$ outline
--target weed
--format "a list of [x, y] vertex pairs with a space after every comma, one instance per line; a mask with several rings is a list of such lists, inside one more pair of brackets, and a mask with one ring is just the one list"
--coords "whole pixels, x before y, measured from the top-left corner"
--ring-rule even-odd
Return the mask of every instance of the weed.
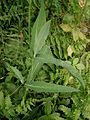
[[1, 27], [0, 28], [0, 63], [0, 119], [4, 119], [6, 118], [10, 120], [30, 120], [69, 120], [73, 120], [90, 119], [90, 94], [89, 65], [90, 53], [87, 47], [89, 44], [89, 15], [89, 10], [90, 4], [89, 0], [85, 1], [80, 0], [76, 1], [72, 0], [62, 0], [64, 1], [59, 0], [53, 1], [45, 0], [29, 0], [25, 1], [21, 0], [16, 0], [11, 2], [10, 0], [5, 1], [1, 0], [0, 3], [0, 12], [1, 10], [0, 23]]

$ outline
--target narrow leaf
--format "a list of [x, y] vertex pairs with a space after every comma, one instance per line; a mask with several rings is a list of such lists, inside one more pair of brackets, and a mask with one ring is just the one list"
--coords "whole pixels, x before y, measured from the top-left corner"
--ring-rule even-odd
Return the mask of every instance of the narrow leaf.
[[38, 35], [36, 31], [36, 34], [34, 48], [34, 58], [36, 55], [41, 49], [45, 44], [45, 40], [46, 40], [49, 33], [50, 26], [50, 22], [52, 21], [49, 21], [45, 23], [42, 27]]
[[37, 30], [37, 35], [40, 31], [40, 30], [45, 23], [46, 21], [45, 9], [43, 1], [42, 2], [39, 14], [33, 26], [32, 31], [32, 33], [31, 46], [32, 51], [34, 47], [35, 39], [36, 32]]
[[[31, 70], [29, 71], [28, 80], [27, 78], [27, 83], [30, 83], [30, 81], [33, 81], [41, 68], [42, 67], [44, 63], [41, 63], [43, 62], [36, 60], [38, 59], [33, 59], [32, 64]], [[50, 51], [49, 47], [45, 45], [41, 50], [39, 53], [40, 55], [45, 54], [51, 54]]]
[[76, 92], [80, 91], [72, 87], [64, 86], [55, 84], [47, 83], [43, 81], [36, 81], [29, 84], [26, 84], [26, 87], [30, 88], [30, 89], [35, 91], [38, 92], [51, 92], [49, 93], [54, 92]]
[[7, 65], [10, 69], [20, 81], [23, 85], [24, 82], [24, 78], [19, 70], [15, 67], [11, 66], [8, 64]]
[[37, 61], [39, 60], [33, 60], [31, 70], [28, 76], [27, 84], [28, 83], [31, 81], [33, 81], [41, 68], [43, 64], [44, 63]]
[[50, 55], [44, 55], [40, 57], [37, 57], [37, 60], [42, 62], [43, 63], [50, 63], [54, 64], [58, 66], [61, 66], [67, 69], [74, 77], [78, 79], [82, 86], [85, 87], [83, 80], [81, 76], [78, 71], [78, 70], [75, 69], [71, 64], [66, 61], [63, 61], [59, 59], [57, 59]]
[[4, 95], [2, 91], [0, 91], [0, 107], [4, 107]]
[[9, 109], [11, 106], [12, 108], [12, 104], [10, 96], [9, 95], [5, 97], [5, 104], [7, 109]]

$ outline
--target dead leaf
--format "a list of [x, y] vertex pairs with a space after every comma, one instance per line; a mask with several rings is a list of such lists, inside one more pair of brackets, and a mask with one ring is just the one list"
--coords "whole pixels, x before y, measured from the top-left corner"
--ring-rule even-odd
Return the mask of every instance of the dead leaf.
[[21, 31], [19, 35], [20, 39], [23, 39], [23, 33]]
[[86, 4], [86, 0], [78, 0], [79, 5], [80, 7], [84, 7]]
[[72, 30], [73, 40], [76, 41], [80, 39], [83, 40], [87, 39], [86, 38], [86, 36], [81, 32], [79, 28], [73, 28]]
[[76, 41], [79, 39], [78, 32], [80, 31], [77, 29], [72, 29], [73, 40]]
[[72, 47], [70, 44], [68, 48], [67, 47], [68, 56], [70, 56], [71, 57], [73, 52]]
[[63, 31], [67, 32], [71, 32], [71, 28], [70, 25], [66, 24], [62, 24], [64, 23], [60, 24], [60, 28], [61, 27]]
[[79, 37], [81, 40], [85, 40], [86, 38], [86, 37], [80, 30], [78, 34], [79, 36]]

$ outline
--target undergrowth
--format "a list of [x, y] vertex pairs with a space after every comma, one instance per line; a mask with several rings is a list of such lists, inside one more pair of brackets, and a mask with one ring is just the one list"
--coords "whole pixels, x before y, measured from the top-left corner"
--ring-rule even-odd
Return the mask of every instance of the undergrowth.
[[89, 0], [45, 0], [47, 1], [41, 0], [0, 0], [0, 119], [3, 120], [90, 120], [90, 65], [89, 67], [90, 61], [90, 4]]

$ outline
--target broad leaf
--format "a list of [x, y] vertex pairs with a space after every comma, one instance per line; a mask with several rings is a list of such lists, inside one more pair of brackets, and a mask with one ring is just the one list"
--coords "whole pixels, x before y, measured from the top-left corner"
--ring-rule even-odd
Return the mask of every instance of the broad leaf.
[[45, 40], [46, 40], [49, 33], [50, 25], [50, 21], [49, 21], [45, 23], [42, 27], [38, 35], [36, 31], [36, 33], [34, 47], [34, 58], [36, 55], [41, 49], [45, 44]]
[[50, 55], [44, 55], [40, 57], [37, 57], [37, 60], [42, 62], [43, 63], [50, 63], [54, 64], [58, 66], [61, 66], [67, 69], [74, 77], [78, 79], [82, 86], [85, 87], [83, 80], [81, 76], [78, 71], [78, 70], [75, 69], [71, 64], [66, 61], [63, 61], [59, 59], [57, 59]]
[[26, 86], [26, 87], [30, 88], [30, 89], [35, 91], [38, 92], [51, 92], [49, 93], [54, 92], [76, 92], [80, 91], [72, 87], [64, 86], [55, 84], [47, 83], [43, 81], [34, 81], [29, 84], [25, 84]]
[[34, 47], [35, 40], [36, 30], [38, 35], [39, 31], [40, 33], [40, 30], [45, 23], [46, 21], [45, 9], [43, 1], [42, 0], [41, 8], [38, 16], [33, 26], [32, 31], [32, 33], [31, 46], [32, 51]]

